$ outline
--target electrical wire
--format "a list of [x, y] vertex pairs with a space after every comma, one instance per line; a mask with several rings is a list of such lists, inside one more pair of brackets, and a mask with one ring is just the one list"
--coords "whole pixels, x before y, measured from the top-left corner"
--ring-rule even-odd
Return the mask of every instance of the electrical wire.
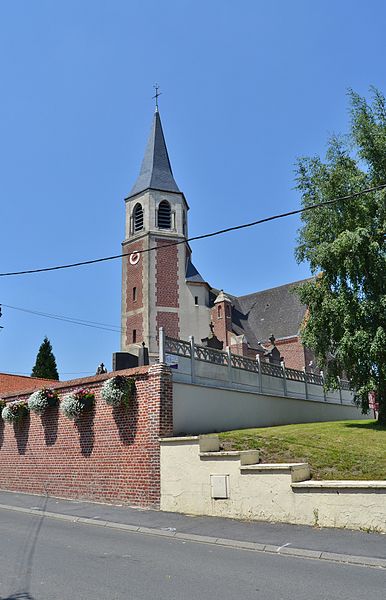
[[[135, 251], [136, 254], [143, 254], [151, 251], [158, 250], [190, 242], [208, 238], [234, 231], [244, 229], [275, 220], [295, 215], [334, 204], [338, 202], [352, 199], [365, 194], [381, 190], [386, 188], [386, 184], [381, 184], [351, 194], [291, 211], [274, 215], [251, 222], [196, 236], [187, 239], [179, 240], [161, 246], [157, 246]], [[131, 252], [84, 261], [55, 266], [12, 272], [0, 273], [0, 277], [14, 276], [46, 272], [72, 268], [114, 260], [131, 255]]]
[[44, 317], [66, 322], [71, 324], [84, 326], [92, 328], [99, 329], [116, 333], [119, 333], [123, 330], [118, 326], [105, 324], [81, 319], [77, 319], [70, 317], [37, 311], [30, 309], [18, 307], [2, 303], [1, 302], [1, 306], [15, 310]]

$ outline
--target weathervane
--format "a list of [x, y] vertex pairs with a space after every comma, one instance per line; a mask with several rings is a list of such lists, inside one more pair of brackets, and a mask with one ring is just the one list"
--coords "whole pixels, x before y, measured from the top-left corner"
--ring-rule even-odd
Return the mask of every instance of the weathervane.
[[153, 86], [155, 90], [155, 95], [151, 98], [155, 99], [155, 104], [156, 112], [158, 112], [158, 98], [161, 94], [159, 91], [159, 86], [157, 83]]

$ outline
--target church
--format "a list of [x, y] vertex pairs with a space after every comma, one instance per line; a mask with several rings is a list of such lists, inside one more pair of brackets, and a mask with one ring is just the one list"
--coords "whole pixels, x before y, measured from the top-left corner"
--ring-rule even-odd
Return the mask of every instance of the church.
[[147, 347], [152, 361], [158, 356], [158, 330], [163, 327], [167, 336], [184, 340], [194, 335], [195, 342], [219, 349], [229, 348], [235, 354], [253, 358], [258, 354], [263, 358], [272, 362], [284, 361], [287, 367], [297, 369], [309, 368], [313, 356], [301, 343], [299, 332], [306, 313], [306, 307], [300, 303], [294, 289], [300, 281], [237, 297], [230, 291], [215, 289], [202, 277], [192, 261], [192, 251], [188, 241], [188, 216], [189, 206], [184, 194], [179, 188], [173, 174], [157, 106], [139, 174], [125, 202], [125, 239], [122, 244], [122, 268], [121, 351], [137, 355], [143, 343]]

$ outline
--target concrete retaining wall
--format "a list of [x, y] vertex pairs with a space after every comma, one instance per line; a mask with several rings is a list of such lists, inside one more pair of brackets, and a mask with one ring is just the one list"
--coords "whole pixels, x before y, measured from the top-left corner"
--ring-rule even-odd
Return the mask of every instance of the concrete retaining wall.
[[310, 422], [368, 418], [355, 406], [351, 404], [340, 404], [330, 400], [323, 401], [299, 399], [288, 397], [254, 393], [242, 390], [220, 388], [184, 383], [173, 382], [173, 430], [175, 435], [207, 433], [244, 428]]
[[[386, 532], [386, 481], [309, 481], [310, 473], [307, 463], [293, 464], [258, 464], [258, 457], [250, 452], [220, 452], [217, 436], [202, 437], [168, 438], [161, 440], [161, 510], [193, 514], [333, 527], [340, 527], [382, 532]], [[219, 494], [228, 496], [224, 498], [212, 497]]]

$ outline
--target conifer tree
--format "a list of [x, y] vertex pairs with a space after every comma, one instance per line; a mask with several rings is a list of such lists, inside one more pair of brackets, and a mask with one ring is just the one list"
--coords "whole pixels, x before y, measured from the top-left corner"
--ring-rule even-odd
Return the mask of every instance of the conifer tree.
[[59, 380], [59, 377], [57, 369], [56, 361], [55, 357], [53, 353], [51, 344], [47, 337], [45, 337], [39, 349], [36, 359], [36, 361], [31, 374], [32, 377], [39, 377], [43, 378]]

